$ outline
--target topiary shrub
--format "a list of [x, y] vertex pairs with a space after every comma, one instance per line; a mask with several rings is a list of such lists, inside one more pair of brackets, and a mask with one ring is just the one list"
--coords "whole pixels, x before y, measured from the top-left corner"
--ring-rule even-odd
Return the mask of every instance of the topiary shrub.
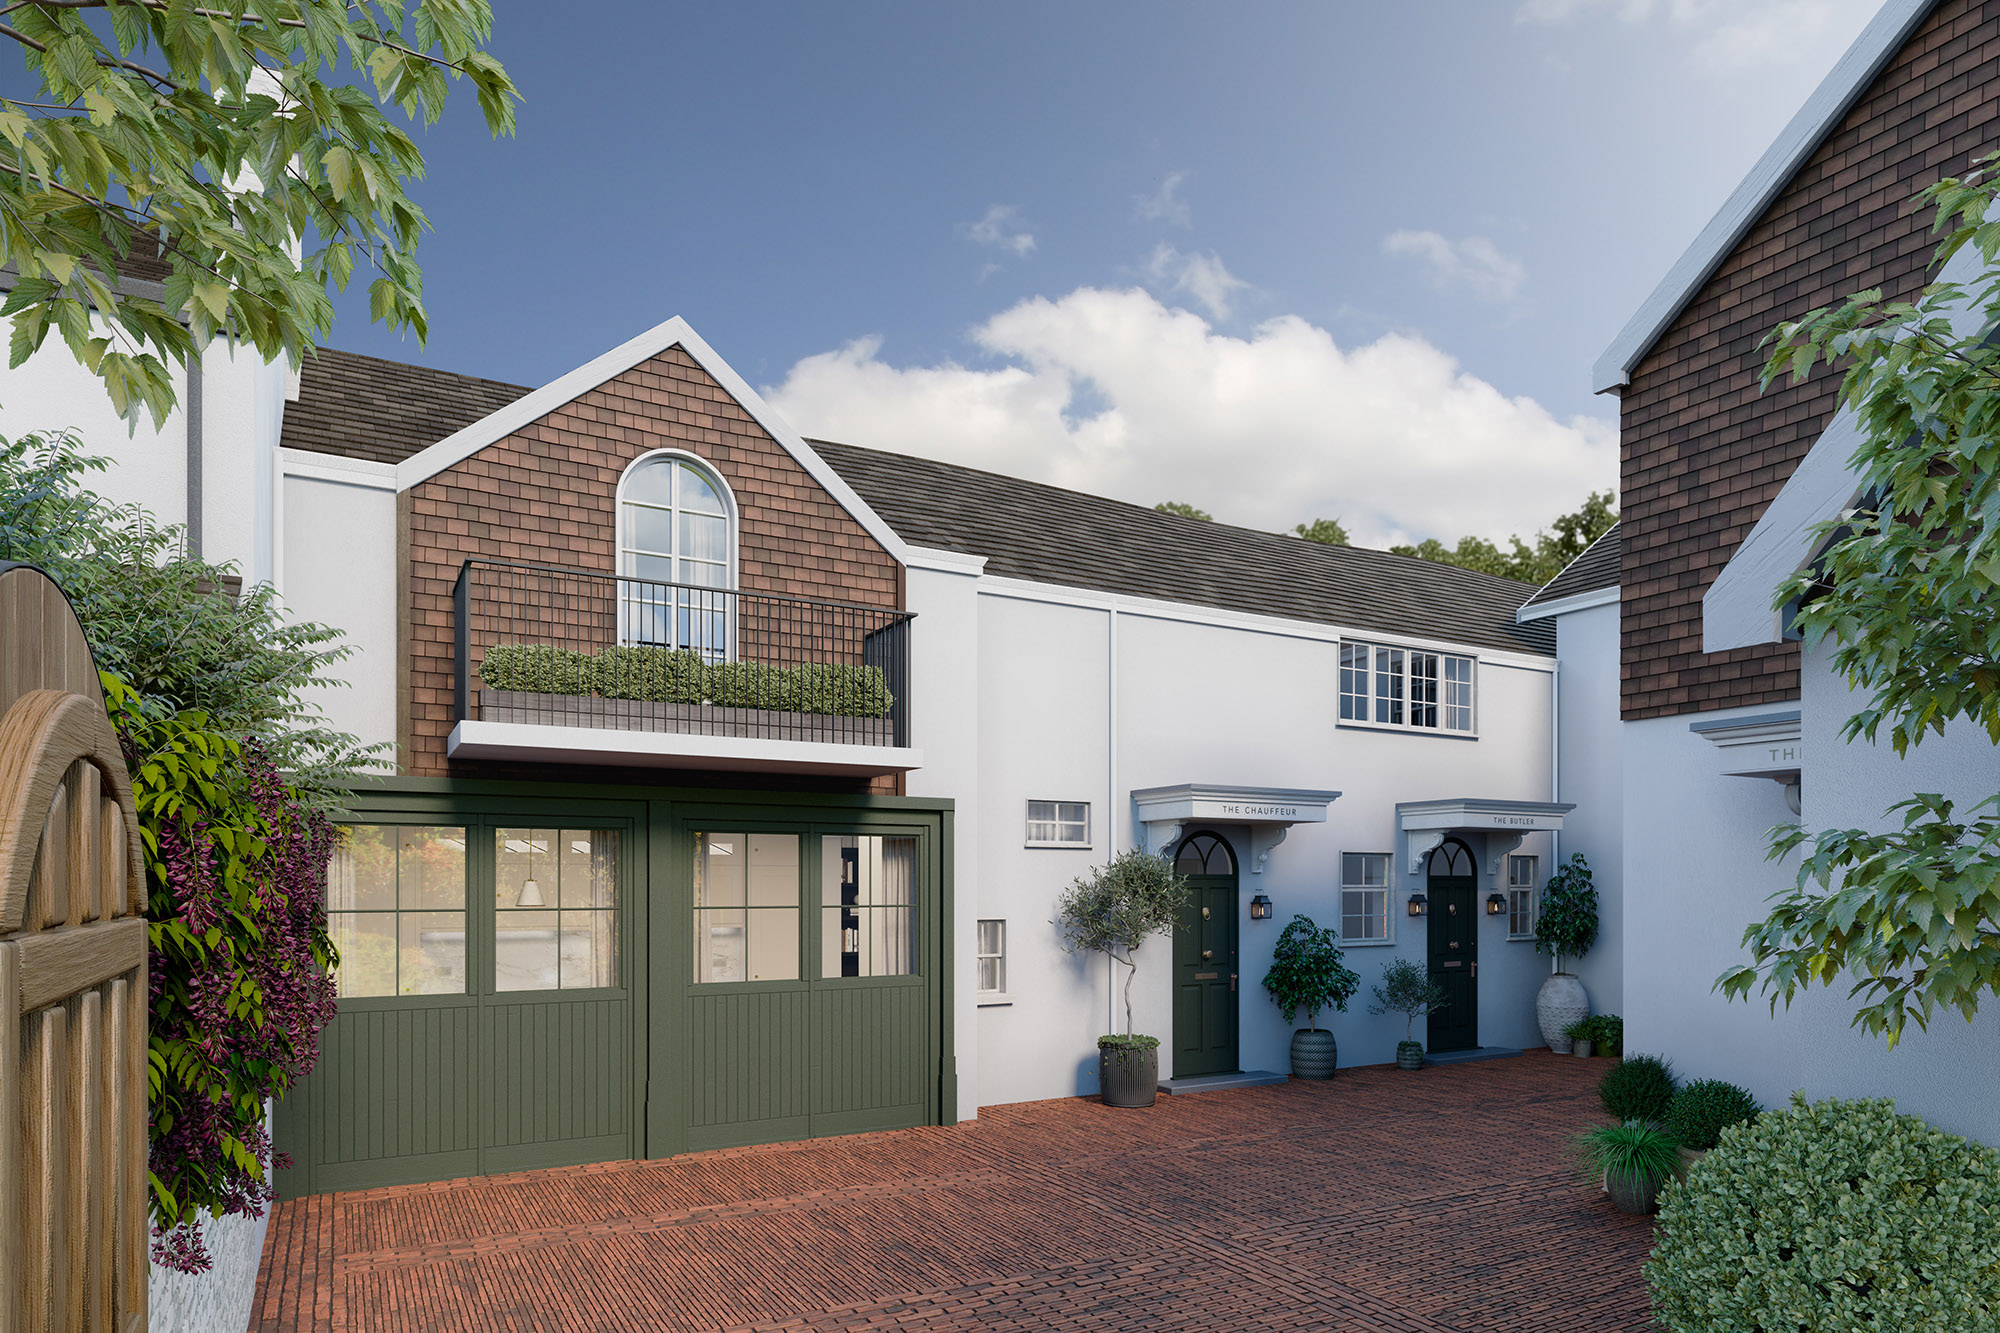
[[2000, 1153], [1938, 1130], [1917, 1117], [1897, 1115], [1890, 1100], [1808, 1102], [1796, 1095], [1790, 1108], [1726, 1127], [1716, 1148], [1665, 1191], [1652, 1255], [1644, 1267], [1658, 1324], [1674, 1333], [1767, 1333], [1923, 1330], [1927, 1333], [1971, 1333], [2000, 1327]]
[[1697, 1080], [1681, 1087], [1672, 1096], [1663, 1119], [1663, 1126], [1685, 1147], [1701, 1150], [1714, 1149], [1722, 1131], [1730, 1125], [1755, 1119], [1763, 1109], [1748, 1090], [1722, 1080]]
[[597, 693], [607, 698], [698, 705], [704, 697], [707, 667], [698, 654], [688, 651], [645, 646], [615, 646], [604, 649], [595, 660], [591, 681]]
[[479, 671], [482, 682], [490, 689], [588, 696], [595, 688], [598, 672], [596, 660], [587, 654], [543, 644], [494, 644], [486, 649]]
[[1639, 1120], [1656, 1122], [1662, 1119], [1676, 1089], [1676, 1079], [1670, 1062], [1660, 1057], [1641, 1054], [1623, 1059], [1608, 1070], [1600, 1081], [1599, 1094], [1605, 1109], [1618, 1120]]
[[802, 711], [846, 716], [879, 717], [888, 713], [893, 697], [889, 691], [886, 674], [878, 667], [841, 664], [805, 664], [790, 669], [795, 709]]
[[710, 702], [724, 706], [759, 709], [793, 711], [797, 693], [792, 675], [787, 669], [762, 663], [746, 662], [721, 662], [708, 665], [705, 676], [705, 693]]

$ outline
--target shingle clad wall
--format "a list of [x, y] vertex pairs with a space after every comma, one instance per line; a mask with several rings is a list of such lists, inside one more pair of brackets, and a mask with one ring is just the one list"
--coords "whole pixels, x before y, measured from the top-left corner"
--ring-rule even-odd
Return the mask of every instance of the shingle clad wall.
[[445, 743], [453, 723], [453, 587], [462, 560], [471, 556], [530, 561], [610, 573], [615, 567], [615, 493], [619, 477], [632, 459], [654, 448], [673, 447], [694, 451], [715, 467], [735, 492], [739, 513], [739, 586], [747, 591], [842, 600], [889, 608], [901, 605], [897, 562], [680, 347], [672, 347], [405, 492], [403, 515], [407, 543], [406, 772], [421, 776], [446, 774]]
[[1701, 653], [1701, 597], [1833, 416], [1837, 378], [1822, 371], [1801, 386], [1785, 382], [1759, 393], [1760, 341], [1778, 323], [1876, 285], [1894, 299], [1918, 290], [1934, 247], [1929, 212], [1910, 204], [1917, 191], [2000, 144], [2000, 0], [1942, 0], [1639, 364], [1622, 399], [1622, 710], [1631, 719], [1796, 699], [1800, 689], [1797, 647], [1788, 643], [1709, 655]]

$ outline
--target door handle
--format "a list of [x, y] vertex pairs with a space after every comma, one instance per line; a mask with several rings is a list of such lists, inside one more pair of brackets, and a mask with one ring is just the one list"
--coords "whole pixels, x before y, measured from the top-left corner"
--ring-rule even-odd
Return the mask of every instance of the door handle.
[[1232, 993], [1237, 990], [1238, 973], [1231, 973], [1230, 978], [1230, 986]]
[[1475, 960], [1471, 962], [1470, 969], [1470, 975], [1474, 978], [1476, 978], [1477, 972], [1477, 961]]
[[1213, 950], [1202, 950], [1202, 956], [1205, 961], [1213, 958]]

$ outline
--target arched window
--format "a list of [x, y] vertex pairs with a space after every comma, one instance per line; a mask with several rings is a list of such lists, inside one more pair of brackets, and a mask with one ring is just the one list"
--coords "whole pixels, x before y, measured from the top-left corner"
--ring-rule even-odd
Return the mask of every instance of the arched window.
[[728, 657], [732, 594], [736, 579], [736, 511], [732, 493], [716, 472], [692, 454], [662, 450], [642, 456], [629, 466], [619, 484], [617, 534], [620, 583], [620, 636], [626, 642], [693, 650], [714, 661]]

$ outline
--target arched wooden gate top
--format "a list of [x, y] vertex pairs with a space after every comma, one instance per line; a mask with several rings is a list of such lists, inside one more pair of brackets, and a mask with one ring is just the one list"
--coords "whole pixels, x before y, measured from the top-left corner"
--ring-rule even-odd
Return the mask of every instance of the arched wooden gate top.
[[87, 641], [68, 598], [46, 574], [30, 566], [0, 562], [0, 1201], [0, 1333], [42, 1333], [81, 1328], [144, 1333], [147, 1283], [147, 943], [143, 863], [130, 783]]

